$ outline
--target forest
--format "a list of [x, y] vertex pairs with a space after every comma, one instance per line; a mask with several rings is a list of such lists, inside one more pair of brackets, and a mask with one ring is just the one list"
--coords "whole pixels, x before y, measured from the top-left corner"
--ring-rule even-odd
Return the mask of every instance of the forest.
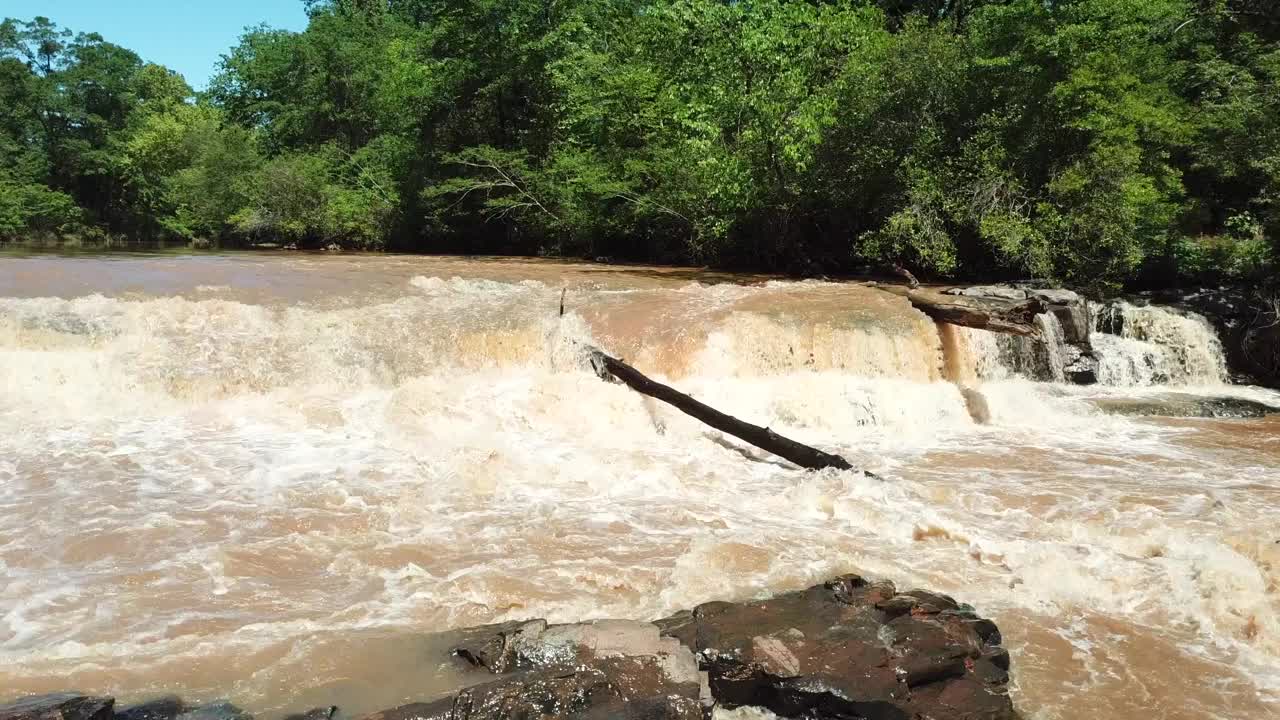
[[710, 265], [805, 274], [837, 274], [899, 264], [923, 278], [1049, 278], [1082, 286], [1143, 287], [1270, 280], [1280, 251], [1280, 12], [1267, 0], [309, 0], [305, 32], [252, 27], [223, 56], [218, 74], [198, 93], [181, 76], [91, 32], [74, 32], [47, 18], [5, 19], [0, 27], [0, 241], [70, 243], [150, 242], [234, 247], [258, 244], [379, 251], [542, 255]]

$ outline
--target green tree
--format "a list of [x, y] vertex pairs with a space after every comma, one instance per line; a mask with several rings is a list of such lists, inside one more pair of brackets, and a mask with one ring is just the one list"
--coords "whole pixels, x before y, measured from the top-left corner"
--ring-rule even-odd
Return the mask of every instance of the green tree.
[[71, 33], [42, 18], [0, 24], [0, 180], [6, 189], [3, 233], [60, 232], [78, 225], [138, 238], [209, 238], [404, 250], [539, 253], [707, 263], [811, 273], [900, 264], [928, 276], [1053, 277], [1099, 286], [1257, 278], [1273, 271], [1280, 235], [1280, 23], [1265, 0], [761, 0], [745, 4], [710, 0], [307, 0], [309, 24], [301, 33], [254, 27], [224, 56], [221, 71], [198, 101], [180, 77], [94, 35]]

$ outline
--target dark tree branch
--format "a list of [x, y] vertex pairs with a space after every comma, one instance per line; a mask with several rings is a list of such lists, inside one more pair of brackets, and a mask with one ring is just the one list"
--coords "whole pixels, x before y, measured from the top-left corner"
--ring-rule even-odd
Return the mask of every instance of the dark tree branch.
[[637, 392], [670, 404], [682, 412], [716, 429], [807, 469], [815, 470], [829, 468], [848, 470], [853, 468], [842, 456], [827, 453], [777, 434], [768, 428], [752, 425], [714, 409], [675, 389], [650, 379], [631, 366], [596, 349], [588, 346], [589, 359], [595, 372], [604, 380], [616, 379]]
[[879, 289], [906, 297], [913, 306], [935, 320], [952, 324], [1003, 333], [1033, 337], [1040, 337], [1040, 329], [1035, 323], [1035, 317], [1048, 309], [1040, 299], [1013, 300], [998, 298], [951, 295], [932, 288], [909, 288], [898, 285], [880, 284]]

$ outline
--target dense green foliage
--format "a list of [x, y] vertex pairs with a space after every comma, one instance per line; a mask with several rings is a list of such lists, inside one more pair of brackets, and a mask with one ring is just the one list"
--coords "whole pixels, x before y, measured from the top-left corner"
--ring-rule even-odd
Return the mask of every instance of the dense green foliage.
[[178, 76], [94, 35], [72, 35], [42, 19], [0, 25], [0, 236], [83, 234], [399, 250], [566, 254], [819, 272], [900, 263], [924, 275], [1049, 276], [1081, 283], [1149, 283], [1246, 278], [1268, 272], [1280, 241], [1280, 17], [1269, 0], [453, 0], [311, 0], [309, 28], [300, 33], [254, 28], [223, 58], [222, 71], [198, 97]]

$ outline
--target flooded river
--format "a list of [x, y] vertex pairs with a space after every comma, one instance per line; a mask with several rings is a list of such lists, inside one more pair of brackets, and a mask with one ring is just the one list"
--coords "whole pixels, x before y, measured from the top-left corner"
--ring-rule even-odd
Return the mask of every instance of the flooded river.
[[[194, 700], [227, 698], [268, 718], [331, 701], [352, 715], [446, 692], [457, 679], [425, 659], [458, 627], [511, 619], [654, 618], [710, 599], [741, 599], [801, 588], [846, 571], [947, 592], [996, 620], [1014, 657], [1015, 701], [1030, 719], [1280, 718], [1280, 419], [1158, 419], [1103, 415], [1090, 400], [1169, 390], [1280, 401], [1266, 390], [1223, 386], [1221, 355], [1203, 321], [1138, 307], [1130, 325], [1151, 325], [1144, 338], [1100, 336], [1105, 387], [1082, 388], [1026, 378], [999, 337], [935, 324], [898, 297], [856, 284], [780, 281], [675, 270], [510, 260], [245, 254], [240, 256], [0, 257], [0, 697], [69, 688], [133, 700], [173, 692]], [[591, 342], [727, 412], [836, 453], [877, 474], [800, 471], [591, 373], [578, 348]], [[985, 398], [991, 421], [976, 424], [954, 379], [972, 386]]]

